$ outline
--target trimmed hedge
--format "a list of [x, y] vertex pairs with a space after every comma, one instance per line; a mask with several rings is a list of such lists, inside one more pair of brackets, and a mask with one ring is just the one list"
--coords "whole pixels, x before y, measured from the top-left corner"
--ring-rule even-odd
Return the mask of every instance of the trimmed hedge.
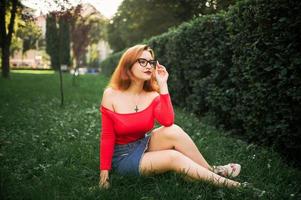
[[[262, 144], [273, 145], [286, 154], [296, 158], [301, 149], [301, 114], [301, 44], [300, 40], [301, 30], [301, 1], [276, 0], [271, 4], [269, 0], [248, 0], [237, 2], [235, 6], [231, 7], [228, 12], [223, 12], [213, 15], [201, 16], [176, 28], [170, 30], [166, 33], [152, 38], [144, 42], [149, 44], [154, 49], [160, 63], [165, 65], [170, 74], [169, 87], [174, 103], [188, 110], [201, 115], [208, 114], [215, 117], [217, 126], [221, 124], [227, 129], [245, 136], [251, 141], [255, 141]], [[122, 53], [118, 53], [107, 59], [102, 65], [106, 74], [110, 75]]]
[[103, 61], [102, 61], [100, 65], [101, 71], [104, 75], [109, 76], [111, 76], [118, 64], [119, 60], [124, 52], [126, 51], [124, 50], [125, 51], [118, 52], [113, 54], [109, 57]]
[[[218, 14], [216, 15], [208, 15], [184, 24], [177, 29], [170, 32], [164, 35], [150, 39], [149, 43], [155, 50], [160, 60], [162, 59], [167, 67], [171, 66], [169, 70], [171, 75], [170, 79], [171, 91], [177, 104], [183, 106], [192, 111], [199, 114], [207, 112], [209, 109], [208, 105], [209, 85], [221, 78], [219, 74], [217, 78], [212, 76], [213, 72], [220, 70], [222, 74], [227, 68], [227, 66], [231, 66], [231, 53], [229, 44], [229, 36], [226, 31], [226, 26], [224, 14]], [[167, 52], [162, 54], [163, 51]]]
[[283, 149], [297, 156], [301, 149], [301, 120], [300, 116], [301, 110], [301, 76], [301, 47], [300, 37], [301, 33], [301, 2], [289, 0], [275, 0], [272, 4], [266, 0], [258, 0], [254, 1], [239, 2], [227, 15], [228, 29], [230, 34], [233, 54], [232, 59], [233, 65], [230, 71], [230, 77], [233, 87], [229, 88], [233, 94], [235, 102], [232, 106], [231, 120], [241, 123], [246, 135], [251, 139], [270, 145], [276, 144], [279, 149]]

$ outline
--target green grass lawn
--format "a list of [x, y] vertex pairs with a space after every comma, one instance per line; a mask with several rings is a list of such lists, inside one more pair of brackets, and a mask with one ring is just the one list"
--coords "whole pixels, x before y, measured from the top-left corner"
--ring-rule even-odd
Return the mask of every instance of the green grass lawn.
[[99, 173], [99, 144], [100, 122], [99, 106], [103, 90], [108, 80], [100, 75], [88, 75], [80, 76], [77, 81], [78, 86], [72, 87], [72, 77], [68, 74], [64, 75], [65, 105], [62, 109], [60, 105], [59, 74], [17, 73], [11, 71], [11, 80], [0, 79], [0, 177], [1, 199], [130, 199], [152, 200], [163, 199], [183, 199], [187, 200], [210, 199], [300, 199], [301, 171], [288, 166], [285, 162], [276, 152], [271, 149], [256, 146], [231, 137], [224, 131], [213, 128], [193, 115], [176, 108], [176, 124], [180, 125], [194, 140], [206, 159], [212, 164], [226, 164], [230, 162], [239, 162], [242, 166], [241, 174], [236, 180], [243, 182], [250, 182], [256, 187], [267, 192], [262, 195], [250, 189], [234, 189], [218, 188], [203, 182], [185, 182], [180, 175], [172, 173], [137, 178], [129, 177], [122, 177], [112, 173], [110, 177], [112, 187], [108, 190], [104, 191], [98, 189]]

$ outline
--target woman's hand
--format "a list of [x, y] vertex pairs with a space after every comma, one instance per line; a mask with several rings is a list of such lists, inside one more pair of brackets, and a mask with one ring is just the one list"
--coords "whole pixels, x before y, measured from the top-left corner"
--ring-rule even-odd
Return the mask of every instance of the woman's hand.
[[155, 76], [158, 84], [160, 88], [160, 93], [163, 94], [168, 93], [167, 82], [168, 77], [169, 75], [165, 67], [164, 66], [159, 64], [159, 63], [158, 61], [155, 71]]
[[100, 175], [99, 188], [102, 189], [108, 189], [110, 187], [109, 180], [109, 171], [107, 170], [101, 170]]
[[158, 62], [156, 67], [155, 70], [155, 76], [157, 81], [159, 85], [163, 85], [167, 83], [168, 75], [169, 75], [168, 72], [167, 72], [165, 67]]

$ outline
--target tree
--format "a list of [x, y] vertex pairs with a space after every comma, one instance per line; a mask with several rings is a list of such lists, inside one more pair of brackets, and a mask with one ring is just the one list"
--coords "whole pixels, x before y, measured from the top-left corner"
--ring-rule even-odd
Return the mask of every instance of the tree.
[[68, 66], [72, 63], [69, 62], [71, 61], [70, 54], [70, 27], [69, 23], [70, 19], [70, 13], [68, 12], [66, 12], [59, 16], [59, 34], [58, 32], [59, 38], [59, 52], [60, 62], [61, 66], [63, 64]]
[[64, 104], [63, 78], [61, 68], [61, 64], [70, 65], [70, 53], [69, 26], [67, 22], [69, 15], [68, 11], [65, 7], [69, 4], [69, 0], [56, 0], [55, 2], [60, 8], [61, 12], [52, 12], [47, 15], [46, 22], [46, 52], [50, 55], [51, 59], [51, 66], [55, 69], [59, 71], [60, 83], [61, 102], [61, 106], [65, 105]]
[[37, 48], [37, 44], [42, 38], [42, 31], [34, 22], [30, 20], [26, 20], [23, 26], [20, 27], [16, 32], [16, 37], [20, 38], [22, 41], [22, 52], [23, 54], [30, 49], [35, 49]]
[[107, 41], [107, 35], [106, 26], [108, 22], [108, 20], [103, 16], [99, 13], [97, 15], [93, 16], [93, 15], [89, 17], [91, 22], [91, 28], [89, 32], [89, 36], [90, 40], [87, 50], [86, 59], [88, 67], [94, 68], [98, 68], [100, 63], [99, 59], [99, 47], [98, 45], [101, 40], [106, 41]]
[[[1, 0], [0, 11], [0, 25], [1, 33], [0, 40], [1, 48], [1, 52], [2, 64], [1, 62], [2, 70], [2, 76], [5, 78], [9, 78], [9, 65], [10, 47], [12, 39], [12, 35], [14, 31], [14, 25], [16, 13], [18, 8], [19, 4], [18, 0], [10, 0], [12, 1], [5, 0]], [[7, 29], [6, 25], [6, 12], [8, 12], [10, 7], [11, 4], [10, 15], [10, 17], [8, 27]]]
[[[9, 65], [10, 47], [11, 47], [14, 30], [14, 26], [17, 12], [21, 12], [23, 8], [19, 0], [0, 0], [0, 27], [1, 31], [0, 35], [1, 57], [2, 76], [5, 78], [9, 78]], [[51, 3], [53, 6], [54, 2], [58, 6], [59, 6], [61, 10], [66, 10], [66, 6], [69, 6], [70, 4], [68, 0], [57, 0]], [[44, 0], [41, 1], [45, 3], [45, 7], [46, 7], [50, 5], [48, 1]], [[19, 49], [18, 45], [13, 45], [13, 49]], [[16, 44], [20, 41], [15, 40]], [[23, 45], [28, 46], [28, 43]], [[9, 22], [7, 24], [7, 18]]]
[[59, 71], [60, 82], [61, 102], [61, 106], [65, 105], [64, 104], [64, 99], [63, 84], [61, 66], [62, 64], [66, 65], [70, 65], [70, 30], [69, 26], [68, 21], [70, 17], [70, 13], [67, 11], [65, 12], [52, 12], [47, 15], [46, 22], [46, 52], [50, 55], [52, 68]]
[[92, 26], [88, 23], [88, 19], [81, 16], [81, 13], [82, 5], [78, 5], [73, 11], [73, 16], [71, 22], [71, 33], [72, 49], [73, 55], [75, 59], [75, 68], [73, 76], [73, 87], [75, 84], [75, 77], [77, 73], [79, 67], [81, 63], [82, 58], [84, 55], [86, 51], [87, 45], [88, 47], [89, 41], [88, 34], [91, 27]]
[[83, 56], [89, 43], [89, 39], [88, 34], [91, 28], [91, 24], [88, 22], [88, 18], [82, 16], [81, 13], [82, 5], [78, 5], [74, 10], [71, 25], [71, 31], [72, 49], [75, 60], [75, 67], [78, 68], [80, 64], [81, 56]]
[[59, 70], [60, 66], [59, 47], [59, 36], [58, 34], [59, 30], [57, 26], [57, 17], [55, 12], [54, 12], [47, 14], [46, 23], [46, 52], [49, 54], [51, 62], [51, 67], [56, 70]]
[[108, 25], [108, 40], [112, 49], [115, 51], [119, 51], [125, 48], [150, 37], [167, 31], [171, 27], [176, 26], [191, 19], [196, 16], [210, 14], [227, 9], [229, 5], [233, 4], [236, 0], [184, 0], [180, 1], [176, 0], [152, 0], [144, 1], [142, 5], [140, 0], [124, 0], [120, 6], [117, 12]]
[[71, 32], [72, 50], [75, 61], [75, 68], [73, 78], [73, 85], [75, 85], [75, 77], [77, 73], [78, 69], [86, 59], [85, 57], [87, 50], [87, 46], [98, 43], [99, 40], [105, 37], [103, 29], [106, 23], [106, 21], [99, 13], [93, 12], [86, 14], [85, 15], [82, 11], [83, 6], [81, 5], [76, 6], [72, 12], [71, 28]]

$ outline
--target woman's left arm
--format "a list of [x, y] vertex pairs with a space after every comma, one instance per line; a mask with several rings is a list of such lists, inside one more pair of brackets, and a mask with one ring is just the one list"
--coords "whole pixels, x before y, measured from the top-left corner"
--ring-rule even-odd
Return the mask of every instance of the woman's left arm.
[[162, 64], [161, 66], [158, 62], [156, 69], [155, 74], [157, 82], [160, 88], [160, 96], [159, 101], [155, 106], [154, 111], [154, 115], [157, 120], [161, 125], [166, 126], [171, 126], [174, 122], [174, 112], [170, 96], [168, 90], [167, 81], [168, 77], [168, 73], [166, 69]]
[[159, 64], [159, 62], [158, 62], [155, 70], [155, 74], [156, 80], [159, 86], [160, 90], [160, 94], [165, 94], [169, 93], [168, 90], [167, 82], [169, 74], [168, 73], [165, 67], [164, 66]]

